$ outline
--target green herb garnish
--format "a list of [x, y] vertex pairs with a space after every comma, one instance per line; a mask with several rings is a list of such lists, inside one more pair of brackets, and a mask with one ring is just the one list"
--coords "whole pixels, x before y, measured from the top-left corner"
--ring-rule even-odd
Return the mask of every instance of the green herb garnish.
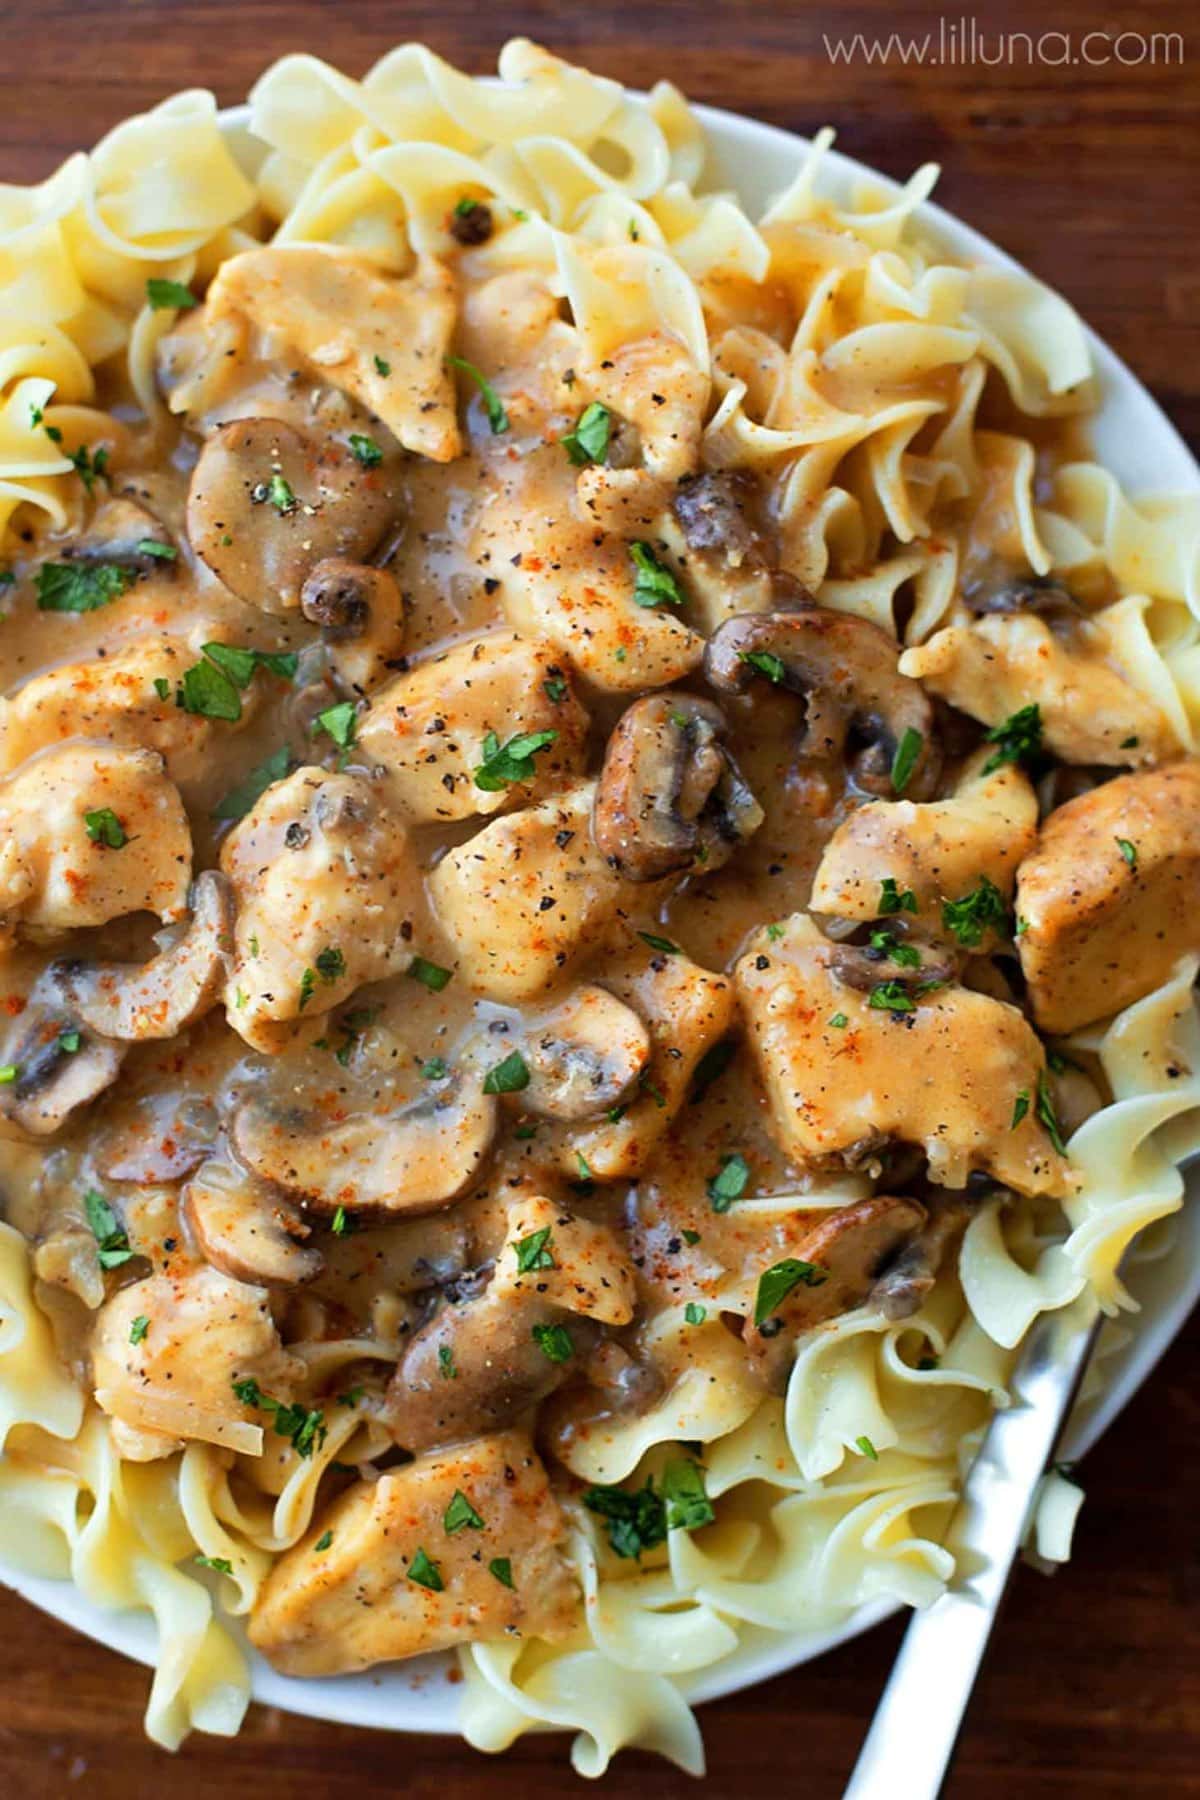
[[725, 1156], [718, 1172], [707, 1182], [707, 1192], [715, 1212], [727, 1212], [732, 1203], [741, 1197], [748, 1183], [750, 1171], [745, 1157], [736, 1152]]
[[800, 1284], [813, 1288], [823, 1284], [828, 1278], [828, 1271], [818, 1265], [799, 1259], [787, 1258], [767, 1269], [760, 1277], [757, 1288], [754, 1316], [755, 1326], [760, 1327], [773, 1316], [787, 1296]]
[[111, 808], [102, 808], [85, 812], [83, 816], [87, 836], [92, 842], [117, 851], [130, 841], [120, 820]]
[[649, 544], [642, 540], [635, 540], [630, 543], [629, 550], [636, 572], [633, 598], [638, 605], [649, 608], [663, 604], [682, 607], [685, 597], [674, 574], [656, 558]]
[[535, 778], [534, 756], [554, 744], [560, 734], [555, 729], [519, 734], [502, 746], [494, 730], [486, 733], [482, 747], [483, 761], [474, 771], [474, 784], [485, 792], [499, 791], [511, 784], [527, 783]]
[[510, 422], [504, 405], [491, 383], [477, 367], [461, 357], [450, 355], [446, 360], [450, 366], [466, 374], [478, 387], [492, 433], [498, 435], [508, 431]]
[[573, 428], [560, 439], [572, 464], [580, 467], [592, 464], [604, 464], [607, 458], [611, 424], [611, 416], [607, 408], [599, 402], [593, 402], [584, 409]]

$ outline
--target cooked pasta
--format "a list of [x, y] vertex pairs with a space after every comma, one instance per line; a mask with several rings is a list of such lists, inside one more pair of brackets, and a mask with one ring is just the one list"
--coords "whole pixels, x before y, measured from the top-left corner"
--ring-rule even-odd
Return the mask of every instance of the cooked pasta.
[[[1032, 1320], [1071, 1303], [1130, 1313], [1125, 1253], [1183, 1205], [1182, 1163], [1200, 1148], [1200, 762], [1200, 499], [1126, 497], [1077, 436], [1097, 400], [1085, 334], [1069, 306], [1030, 278], [949, 258], [921, 212], [937, 171], [847, 192], [827, 180], [825, 131], [760, 218], [707, 181], [704, 130], [669, 82], [644, 99], [515, 39], [486, 83], [406, 44], [356, 82], [308, 55], [269, 68], [232, 129], [202, 90], [176, 95], [32, 189], [0, 189], [0, 865], [1, 1130], [11, 1162], [0, 1204], [0, 1524], [11, 1565], [73, 1581], [92, 1606], [150, 1614], [160, 1644], [146, 1727], [159, 1743], [239, 1728], [254, 1650], [299, 1679], [441, 1649], [459, 1657], [467, 1739], [493, 1751], [540, 1724], [570, 1729], [581, 1775], [633, 1744], [703, 1769], [690, 1691], [758, 1634], [817, 1634], [884, 1600], [927, 1606], [954, 1576], [944, 1529]], [[1080, 1490], [1055, 1474], [1041, 1491], [1032, 1547], [1065, 1558]]]

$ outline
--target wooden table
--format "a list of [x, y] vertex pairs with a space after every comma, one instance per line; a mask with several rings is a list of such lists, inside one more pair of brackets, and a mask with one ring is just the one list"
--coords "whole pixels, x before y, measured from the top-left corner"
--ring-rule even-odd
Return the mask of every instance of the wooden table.
[[[652, 4], [390, 4], [385, 0], [108, 0], [31, 0], [9, 9], [0, 86], [0, 181], [33, 181], [122, 118], [182, 86], [209, 83], [223, 104], [242, 98], [259, 70], [282, 51], [316, 50], [356, 75], [393, 42], [418, 38], [476, 71], [491, 67], [502, 40], [521, 30], [595, 69], [642, 84], [667, 74], [695, 97], [805, 132], [832, 121], [846, 150], [897, 176], [930, 156], [946, 167], [939, 198], [1061, 289], [1149, 385], [1195, 446], [1200, 442], [1200, 133], [1196, 63], [1169, 66], [1118, 32], [1192, 33], [1183, 53], [1200, 56], [1194, 11], [1179, 0], [1124, 4], [1114, 16], [1097, 0], [1060, 0], [1053, 13], [1002, 3], [979, 11], [992, 58], [998, 30], [1070, 32], [1115, 34], [1087, 44], [1090, 66], [1066, 62], [1062, 39], [1048, 38], [1034, 64], [1019, 41], [1010, 67], [829, 60], [821, 34], [938, 33], [936, 11], [874, 0], [812, 8], [787, 0], [652, 0]], [[1200, 1796], [1200, 1457], [1200, 1337], [1193, 1324], [1082, 1472], [1088, 1492], [1073, 1563], [1052, 1581], [1022, 1569], [996, 1639], [948, 1791], [952, 1800]], [[358, 1733], [256, 1708], [236, 1743], [195, 1738], [172, 1760], [141, 1738], [146, 1674], [4, 1594], [0, 1598], [0, 1794], [7, 1800], [119, 1800], [168, 1788], [186, 1800], [244, 1800], [276, 1792], [294, 1800], [362, 1800], [363, 1794], [538, 1800], [570, 1788], [561, 1739], [525, 1740], [505, 1760], [483, 1761], [454, 1741]], [[838, 1796], [900, 1635], [896, 1622], [810, 1666], [704, 1710], [712, 1796], [803, 1794], [811, 1800]], [[651, 1758], [626, 1754], [603, 1785], [610, 1794], [694, 1795], [694, 1784]], [[898, 1769], [895, 1800], [908, 1800]]]

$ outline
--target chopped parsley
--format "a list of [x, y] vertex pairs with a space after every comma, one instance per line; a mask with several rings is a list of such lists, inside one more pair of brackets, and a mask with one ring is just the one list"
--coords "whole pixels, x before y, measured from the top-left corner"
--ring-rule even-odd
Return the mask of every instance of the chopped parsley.
[[560, 1364], [567, 1362], [574, 1353], [574, 1345], [567, 1328], [561, 1324], [535, 1324], [531, 1329], [531, 1336], [545, 1357], [553, 1363]]
[[16, 1064], [7, 1064], [0, 1066], [0, 1085], [7, 1085], [16, 1081], [20, 1072], [20, 1066]]
[[568, 692], [567, 682], [559, 676], [550, 676], [542, 684], [543, 690], [548, 700], [553, 704], [557, 704], [561, 702]]
[[684, 1240], [689, 1246], [694, 1246], [701, 1242], [701, 1232], [690, 1228], [684, 1228], [681, 1233]]
[[663, 1478], [663, 1493], [668, 1531], [678, 1529], [693, 1531], [713, 1521], [714, 1510], [706, 1491], [704, 1470], [695, 1462], [689, 1459], [681, 1459], [667, 1465]]
[[781, 923], [775, 922], [768, 925], [766, 929], [767, 938], [771, 941], [779, 941], [786, 935], [786, 927]]
[[317, 1553], [322, 1553], [330, 1548], [333, 1541], [333, 1535], [332, 1530], [326, 1529], [316, 1541], [314, 1545], [314, 1551]]
[[438, 1372], [441, 1379], [458, 1379], [458, 1374], [452, 1349], [446, 1345], [440, 1345], [437, 1352]]
[[109, 459], [109, 451], [103, 445], [92, 454], [85, 445], [68, 454], [68, 459], [72, 464], [82, 481], [87, 492], [92, 493], [96, 480], [101, 479], [108, 480], [107, 466]]
[[419, 1547], [414, 1555], [407, 1571], [408, 1580], [433, 1592], [443, 1592], [444, 1582], [438, 1565], [430, 1559], [425, 1550]]
[[276, 1434], [291, 1441], [300, 1458], [308, 1458], [325, 1440], [328, 1433], [321, 1410], [309, 1410], [296, 1403], [286, 1403], [263, 1393], [254, 1378], [235, 1379], [231, 1382], [235, 1397], [246, 1406], [271, 1413]]
[[878, 1462], [879, 1454], [871, 1439], [865, 1435], [861, 1435], [855, 1441], [855, 1447], [865, 1456], [871, 1460]]
[[283, 746], [252, 770], [243, 781], [233, 788], [219, 801], [213, 816], [220, 820], [238, 820], [247, 814], [271, 785], [286, 778], [291, 766], [291, 757], [287, 747]]
[[68, 1054], [75, 1054], [80, 1050], [82, 1042], [82, 1033], [77, 1029], [69, 1029], [60, 1033], [57, 1043], [58, 1050]]
[[314, 732], [324, 731], [340, 749], [345, 750], [354, 745], [356, 737], [357, 711], [354, 701], [344, 701], [325, 709], [315, 717]]
[[136, 1253], [131, 1247], [126, 1233], [105, 1196], [95, 1190], [87, 1190], [84, 1195], [84, 1206], [88, 1224], [97, 1242], [99, 1263], [102, 1269], [111, 1269], [121, 1266], [131, 1260]]
[[316, 975], [314, 969], [307, 966], [302, 972], [299, 989], [298, 1010], [302, 1012], [310, 1001], [315, 991], [316, 985]]
[[916, 1011], [915, 1002], [902, 981], [894, 980], [878, 984], [871, 989], [868, 1004], [872, 1009], [885, 1010], [898, 1014]]
[[443, 990], [451, 979], [453, 971], [439, 965], [420, 955], [414, 955], [405, 972], [408, 976], [420, 982], [430, 991], [439, 992]]
[[383, 460], [383, 450], [374, 440], [367, 436], [357, 433], [351, 433], [348, 439], [349, 445], [356, 460], [365, 468], [377, 467]]
[[739, 652], [739, 659], [774, 684], [779, 685], [785, 681], [787, 671], [785, 663], [777, 654], [765, 651]]
[[148, 1315], [139, 1315], [131, 1321], [128, 1339], [129, 1343], [136, 1346], [144, 1341], [148, 1332], [150, 1321]]
[[506, 1557], [498, 1557], [491, 1560], [488, 1565], [489, 1573], [502, 1585], [510, 1589], [515, 1589], [515, 1584], [512, 1572], [511, 1559]]
[[449, 365], [467, 375], [478, 387], [492, 434], [498, 435], [508, 431], [510, 422], [504, 405], [491, 383], [477, 367], [461, 357], [451, 355], [446, 358]]
[[165, 677], [154, 677], [153, 686], [158, 699], [164, 702], [169, 699], [171, 691], [170, 681]]
[[488, 792], [499, 791], [510, 784], [530, 782], [535, 778], [534, 756], [554, 744], [560, 734], [555, 730], [544, 730], [538, 732], [518, 734], [502, 746], [495, 731], [486, 732], [482, 747], [483, 761], [473, 772], [476, 787]]
[[126, 566], [115, 563], [94, 563], [46, 562], [38, 569], [35, 579], [38, 608], [47, 612], [84, 613], [99, 609], [124, 594], [134, 581], [136, 572]]
[[572, 428], [560, 440], [572, 464], [581, 467], [593, 464], [604, 464], [607, 458], [611, 425], [611, 416], [608, 409], [600, 402], [593, 402], [586, 407]]
[[524, 1273], [556, 1268], [556, 1264], [550, 1247], [552, 1239], [552, 1229], [548, 1225], [516, 1241], [512, 1244], [516, 1255], [517, 1272]]
[[138, 553], [162, 561], [176, 561], [178, 554], [174, 545], [148, 537], [139, 539], [135, 547]]
[[649, 1477], [643, 1489], [632, 1491], [613, 1485], [595, 1485], [584, 1492], [581, 1500], [587, 1509], [606, 1521], [609, 1545], [620, 1558], [635, 1558], [665, 1541], [667, 1529], [663, 1499], [655, 1489], [653, 1479]]
[[985, 874], [977, 887], [956, 901], [945, 901], [942, 908], [942, 924], [964, 948], [978, 948], [988, 928], [1002, 928], [1006, 920], [1007, 910], [1003, 894]]
[[202, 1554], [196, 1554], [193, 1559], [194, 1564], [231, 1577], [233, 1573], [233, 1567], [229, 1559], [218, 1557], [212, 1557]]
[[890, 773], [892, 787], [896, 794], [903, 794], [909, 783], [922, 751], [924, 743], [923, 734], [911, 726], [905, 728], [894, 753]]
[[710, 1088], [726, 1071], [736, 1056], [736, 1043], [731, 1038], [724, 1038], [712, 1045], [699, 1060], [693, 1075], [689, 1103], [695, 1105], [701, 1102]]
[[146, 280], [146, 297], [151, 310], [184, 310], [192, 308], [199, 304], [197, 298], [187, 286], [176, 281], [153, 277]]
[[442, 1057], [433, 1057], [421, 1064], [420, 1073], [424, 1080], [441, 1080], [448, 1074], [448, 1065]]
[[333, 1235], [341, 1237], [351, 1235], [357, 1230], [357, 1224], [352, 1214], [348, 1214], [343, 1204], [339, 1204], [333, 1214], [330, 1227]]
[[1030, 1105], [1030, 1095], [1028, 1089], [1022, 1089], [1017, 1093], [1010, 1125], [1010, 1129], [1015, 1130], [1028, 1114]]
[[703, 1325], [707, 1317], [707, 1309], [704, 1305], [694, 1302], [688, 1302], [684, 1310], [685, 1321], [688, 1325], [695, 1326]]
[[983, 767], [982, 774], [988, 774], [1007, 764], [1030, 766], [1037, 763], [1042, 753], [1042, 722], [1039, 704], [1033, 703], [1020, 709], [985, 734], [985, 741], [998, 746]]
[[643, 931], [639, 931], [638, 936], [652, 949], [666, 955], [675, 955], [680, 953], [679, 946], [667, 938]]
[[1132, 871], [1136, 871], [1138, 866], [1138, 851], [1136, 846], [1131, 840], [1121, 837], [1115, 837], [1115, 842], [1123, 859]]
[[910, 888], [900, 892], [895, 878], [882, 878], [880, 896], [877, 905], [877, 916], [890, 916], [903, 911], [916, 914], [919, 909], [916, 895]]
[[718, 1172], [710, 1178], [707, 1184], [707, 1192], [714, 1211], [720, 1212], [728, 1211], [732, 1203], [743, 1195], [749, 1179], [749, 1166], [744, 1156], [736, 1152], [725, 1156]]
[[1050, 1138], [1054, 1148], [1061, 1155], [1065, 1156], [1067, 1152], [1057, 1117], [1047, 1072], [1043, 1069], [1039, 1073], [1037, 1085], [1036, 1116]]
[[629, 550], [636, 572], [633, 598], [638, 605], [649, 608], [664, 604], [681, 607], [684, 603], [684, 595], [674, 574], [655, 557], [649, 544], [642, 540], [635, 540], [630, 543]]
[[881, 953], [884, 957], [900, 966], [913, 967], [921, 967], [921, 953], [913, 946], [898, 940], [893, 933], [885, 930], [876, 930], [870, 934], [870, 947]]
[[447, 1534], [452, 1535], [465, 1528], [480, 1530], [484, 1528], [484, 1520], [474, 1507], [467, 1496], [461, 1490], [456, 1490], [443, 1515], [443, 1525]]
[[373, 358], [373, 361], [376, 372], [381, 376], [387, 378], [391, 373], [391, 364], [377, 353]]
[[798, 1285], [816, 1288], [828, 1280], [828, 1272], [818, 1265], [797, 1258], [786, 1258], [769, 1268], [760, 1276], [756, 1294], [754, 1320], [756, 1326], [760, 1327], [775, 1314], [781, 1304]]
[[241, 699], [235, 685], [213, 662], [201, 661], [183, 672], [177, 702], [186, 713], [211, 719], [235, 722], [242, 717]]
[[94, 810], [83, 814], [86, 833], [90, 841], [111, 849], [118, 850], [130, 842], [120, 820], [110, 807]]
[[332, 985], [345, 975], [346, 967], [344, 953], [338, 947], [326, 947], [315, 957], [315, 968], [325, 985]]
[[280, 472], [276, 469], [267, 482], [260, 483], [252, 490], [251, 497], [253, 504], [270, 503], [282, 517], [296, 510], [298, 502], [293, 489]]
[[829, 1018], [828, 1024], [831, 1028], [838, 1029], [844, 1029], [848, 1024], [848, 1018], [846, 1014], [842, 1012], [837, 1012]]
[[483, 1092], [489, 1094], [503, 1094], [519, 1092], [528, 1087], [531, 1078], [528, 1067], [519, 1051], [514, 1051], [487, 1071], [483, 1083]]

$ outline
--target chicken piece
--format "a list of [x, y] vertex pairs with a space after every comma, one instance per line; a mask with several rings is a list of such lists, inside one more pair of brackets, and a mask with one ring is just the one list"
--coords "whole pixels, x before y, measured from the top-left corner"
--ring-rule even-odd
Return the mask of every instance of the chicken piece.
[[506, 1208], [504, 1243], [489, 1279], [460, 1282], [410, 1341], [388, 1389], [384, 1418], [399, 1445], [417, 1451], [503, 1427], [580, 1371], [603, 1326], [621, 1327], [632, 1320], [636, 1299], [633, 1269], [611, 1232], [540, 1195], [523, 1195]]
[[1069, 763], [1136, 767], [1179, 755], [1182, 748], [1169, 721], [1155, 703], [1132, 684], [1116, 662], [1103, 629], [1096, 621], [1082, 622], [1060, 634], [1031, 612], [989, 614], [965, 626], [950, 626], [935, 633], [927, 643], [909, 649], [900, 657], [900, 670], [969, 715], [994, 728], [1031, 703], [1040, 708], [1043, 743], [1055, 754]]
[[182, 787], [199, 781], [211, 767], [214, 737], [237, 730], [252, 719], [261, 701], [261, 677], [256, 677], [242, 694], [240, 721], [215, 720], [183, 709], [174, 700], [183, 674], [200, 660], [200, 643], [221, 638], [221, 628], [214, 623], [198, 627], [187, 641], [165, 635], [141, 639], [100, 659], [60, 665], [30, 679], [7, 700], [0, 700], [0, 771], [9, 772], [36, 752], [74, 736], [160, 752], [171, 780]]
[[130, 913], [149, 912], [168, 922], [184, 917], [191, 878], [192, 846], [187, 817], [178, 793], [164, 773], [162, 758], [155, 752], [76, 742], [46, 749], [0, 783], [0, 918], [36, 934], [52, 934], [104, 923]]
[[1038, 807], [1033, 787], [1021, 769], [1009, 764], [984, 775], [987, 752], [980, 752], [965, 768], [953, 795], [922, 803], [907, 800], [877, 801], [856, 808], [831, 836], [816, 873], [810, 905], [815, 913], [863, 921], [876, 919], [888, 909], [882, 883], [893, 881], [897, 895], [913, 894], [917, 910], [901, 914], [922, 934], [949, 936], [941, 911], [948, 902], [959, 902], [990, 883], [995, 892], [991, 907], [983, 906], [977, 934], [972, 924], [954, 938], [969, 948], [986, 952], [997, 943], [999, 901], [1010, 902], [1018, 864], [1036, 842]]
[[[233, 1382], [252, 1378], [273, 1398], [287, 1398], [291, 1384], [303, 1374], [303, 1364], [282, 1349], [264, 1287], [247, 1285], [207, 1266], [192, 1266], [151, 1275], [118, 1290], [99, 1311], [92, 1334], [91, 1357], [96, 1401], [105, 1412], [132, 1430], [161, 1436], [157, 1454], [167, 1454], [183, 1440], [200, 1440], [253, 1455], [260, 1452], [263, 1413], [249, 1411], [234, 1392]], [[135, 1320], [147, 1323], [135, 1333]]]
[[363, 777], [303, 767], [268, 790], [228, 837], [221, 850], [221, 866], [232, 883], [238, 907], [234, 966], [224, 991], [229, 1024], [252, 1046], [268, 1051], [279, 1048], [278, 1023], [329, 1011], [360, 986], [407, 964], [411, 954], [401, 935], [418, 877], [404, 827], [381, 805], [372, 783]]
[[613, 874], [593, 842], [590, 820], [597, 783], [585, 780], [532, 807], [495, 820], [463, 844], [451, 849], [428, 877], [428, 887], [442, 925], [455, 947], [462, 976], [480, 991], [497, 1000], [516, 1002], [539, 994], [566, 973], [579, 956], [594, 945], [597, 931], [614, 915], [626, 886]]
[[[495, 467], [496, 493], [481, 507], [470, 553], [500, 584], [500, 598], [511, 625], [524, 636], [548, 640], [592, 683], [604, 692], [624, 693], [666, 686], [691, 674], [701, 662], [705, 639], [685, 621], [686, 608], [640, 589], [646, 605], [634, 597], [637, 568], [630, 540], [608, 528], [587, 502], [588, 483], [582, 479], [605, 471], [581, 471], [582, 500], [575, 490], [574, 472], [557, 444]], [[653, 539], [654, 512], [626, 524], [636, 542]]]
[[640, 947], [603, 966], [603, 984], [644, 1020], [651, 1037], [651, 1058], [639, 1079], [637, 1094], [611, 1115], [565, 1129], [555, 1134], [559, 1167], [577, 1179], [583, 1162], [595, 1180], [606, 1181], [639, 1174], [686, 1101], [695, 1069], [704, 1054], [732, 1028], [738, 1007], [731, 979], [708, 971], [681, 954], [668, 955]]
[[[377, 692], [357, 734], [362, 757], [384, 773], [380, 791], [412, 824], [458, 820], [532, 802], [582, 772], [589, 717], [572, 692], [568, 672], [551, 645], [504, 633], [472, 639], [424, 660]], [[485, 775], [486, 787], [475, 779], [487, 757], [489, 736], [504, 747], [516, 738], [551, 733], [551, 739], [524, 758], [530, 776], [524, 782]]]
[[682, 344], [664, 334], [640, 338], [625, 344], [599, 362], [580, 362], [576, 389], [581, 405], [594, 400], [607, 406], [623, 427], [632, 427], [637, 436], [645, 467], [654, 475], [676, 480], [694, 473], [699, 468], [701, 441], [710, 388], [709, 376], [699, 370]]
[[438, 462], [449, 462], [461, 453], [452, 379], [446, 365], [457, 309], [454, 275], [432, 257], [421, 257], [414, 275], [403, 278], [385, 275], [369, 259], [340, 248], [285, 244], [247, 251], [223, 262], [207, 294], [205, 326], [219, 335], [230, 324], [246, 318], [269, 339], [278, 356], [301, 360], [318, 377], [336, 384], [382, 421], [405, 448]]
[[344, 1673], [458, 1644], [519, 1634], [554, 1641], [568, 1635], [577, 1621], [578, 1600], [563, 1548], [567, 1526], [527, 1434], [510, 1431], [429, 1456], [352, 1487], [318, 1517], [304, 1539], [277, 1560], [257, 1598], [248, 1628], [251, 1642], [283, 1674], [304, 1677]]
[[1109, 1016], [1145, 996], [1166, 979], [1178, 957], [1200, 949], [1200, 763], [1190, 762], [1119, 777], [1061, 806], [1046, 819], [1036, 846], [1018, 872], [1017, 911], [1023, 927], [1017, 943], [1036, 1022], [1043, 1031], [1060, 1035]]
[[778, 940], [759, 933], [734, 969], [738, 993], [768, 1098], [773, 1133], [782, 1150], [804, 1167], [855, 1167], [892, 1141], [918, 1146], [928, 1158], [930, 1177], [937, 1184], [960, 1189], [977, 1168], [1022, 1193], [1064, 1196], [1073, 1191], [1073, 1174], [1043, 1121], [1050, 1103], [1044, 1054], [1038, 1039], [1017, 1008], [948, 982], [922, 992], [923, 970], [914, 981], [881, 981], [865, 992], [846, 959], [860, 954], [824, 940], [808, 918], [795, 914]]

